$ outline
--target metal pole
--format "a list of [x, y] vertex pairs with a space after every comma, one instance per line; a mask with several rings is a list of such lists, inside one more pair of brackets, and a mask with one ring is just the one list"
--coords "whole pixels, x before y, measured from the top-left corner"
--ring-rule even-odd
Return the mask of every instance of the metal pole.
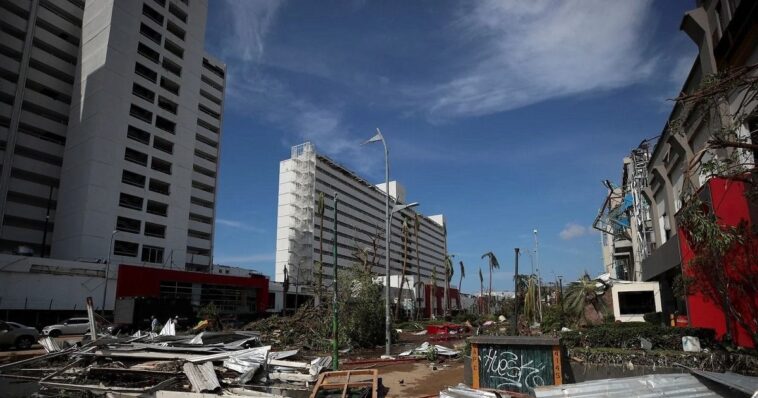
[[514, 323], [513, 321], [514, 329], [514, 335], [518, 335], [519, 302], [519, 254], [520, 248], [515, 248], [515, 259], [514, 282], [515, 299], [514, 302]]
[[332, 368], [336, 372], [339, 368], [338, 334], [339, 323], [338, 316], [338, 278], [337, 243], [338, 236], [337, 233], [337, 226], [338, 196], [335, 191], [333, 200], [334, 214], [334, 222], [333, 229], [334, 227], [333, 249], [334, 269], [333, 274], [334, 278], [333, 285], [333, 341]]
[[538, 244], [538, 233], [537, 229], [534, 230], [535, 244], [535, 257], [537, 277], [538, 301], [538, 309], [539, 319], [542, 323], [542, 307], [541, 284], [541, 278], [539, 269], [540, 265], [539, 263]]
[[111, 260], [111, 256], [113, 249], [113, 242], [114, 238], [118, 231], [114, 230], [111, 235], [109, 249], [106, 263], [105, 274], [105, 282], [104, 286], [102, 303], [101, 314], [105, 318], [105, 309], [107, 296], [109, 269], [110, 264]]
[[[386, 142], [382, 135], [382, 142], [384, 146], [385, 158], [385, 214], [386, 218], [385, 245], [385, 274], [386, 278], [385, 293], [385, 355], [390, 356], [391, 340], [391, 325], [390, 302], [390, 247], [391, 225], [391, 219], [392, 215], [390, 211], [389, 184], [389, 171], [388, 150]], [[376, 132], [380, 133], [378, 127]]]

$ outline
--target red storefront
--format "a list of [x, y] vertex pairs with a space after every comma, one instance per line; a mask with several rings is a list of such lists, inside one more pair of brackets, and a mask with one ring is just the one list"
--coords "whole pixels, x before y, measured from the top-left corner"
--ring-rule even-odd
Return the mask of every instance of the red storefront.
[[244, 314], [248, 315], [264, 313], [268, 305], [268, 291], [269, 281], [266, 276], [258, 274], [252, 274], [248, 276], [219, 275], [211, 273], [184, 271], [123, 264], [119, 266], [116, 293], [117, 300], [132, 298], [183, 301], [195, 308], [206, 305], [212, 301], [222, 314]]
[[[758, 239], [753, 228], [756, 219], [751, 219], [751, 209], [745, 194], [745, 185], [742, 181], [713, 178], [706, 183], [698, 194], [699, 198], [718, 219], [720, 224], [726, 227], [736, 227], [742, 224], [749, 231], [744, 242], [736, 244], [726, 256], [723, 263], [725, 279], [730, 283], [728, 298], [745, 322], [738, 322], [730, 316], [730, 327], [733, 332], [733, 340], [738, 346], [754, 348], [754, 343], [750, 333], [758, 332], [756, 313], [758, 306], [758, 297], [755, 291], [755, 282], [758, 278]], [[687, 300], [690, 324], [695, 327], [714, 329], [720, 339], [727, 331], [726, 315], [723, 306], [709, 297], [720, 296], [716, 290], [713, 276], [697, 270], [691, 264], [695, 254], [690, 237], [685, 230], [680, 229], [680, 245], [684, 274], [693, 281], [694, 288], [690, 290]], [[741, 323], [752, 325], [752, 332], [745, 329]]]

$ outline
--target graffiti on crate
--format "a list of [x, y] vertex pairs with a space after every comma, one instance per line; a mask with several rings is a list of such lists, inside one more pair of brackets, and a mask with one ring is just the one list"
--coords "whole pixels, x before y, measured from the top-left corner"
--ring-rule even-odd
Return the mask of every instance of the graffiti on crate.
[[496, 348], [485, 348], [480, 351], [480, 363], [483, 364], [482, 372], [498, 384], [492, 387], [500, 389], [507, 387], [527, 388], [531, 389], [545, 385], [545, 380], [539, 375], [545, 368], [545, 364], [536, 364], [533, 359], [525, 362], [523, 356], [520, 357], [514, 353], [509, 351], [501, 351]]

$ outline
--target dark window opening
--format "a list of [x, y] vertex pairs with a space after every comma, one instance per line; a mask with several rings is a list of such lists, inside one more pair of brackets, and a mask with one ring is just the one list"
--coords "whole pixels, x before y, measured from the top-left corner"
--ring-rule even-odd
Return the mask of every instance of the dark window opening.
[[193, 169], [194, 171], [212, 178], [216, 178], [216, 173], [206, 168], [197, 165], [193, 165]]
[[169, 141], [162, 138], [156, 136], [154, 139], [153, 146], [155, 148], [166, 153], [171, 154], [173, 153], [173, 143]]
[[171, 171], [172, 165], [170, 162], [154, 157], [153, 156], [151, 163], [151, 169], [161, 172], [165, 174], [171, 175]]
[[168, 71], [178, 77], [182, 77], [181, 76], [182, 67], [177, 64], [164, 57], [162, 64], [163, 69]]
[[214, 156], [205, 152], [204, 152], [197, 149], [195, 151], [195, 155], [199, 157], [215, 164], [217, 162], [217, 158]]
[[182, 40], [184, 40], [186, 34], [184, 30], [177, 25], [170, 21], [168, 21], [167, 24], [167, 30], [173, 34], [178, 38]]
[[181, 59], [183, 58], [184, 50], [184, 49], [175, 43], [168, 39], [167, 38], [164, 42], [164, 46], [167, 50]]
[[61, 145], [65, 145], [66, 140], [65, 137], [47, 131], [33, 126], [28, 125], [24, 123], [19, 123], [18, 131], [25, 134], [39, 138], [39, 139], [55, 143]]
[[168, 205], [163, 203], [151, 200], [148, 200], [146, 209], [147, 213], [153, 214], [165, 217], [167, 216]]
[[161, 13], [145, 4], [143, 4], [142, 13], [149, 18], [155, 22], [159, 25], [163, 26], [164, 17]]
[[170, 184], [159, 180], [153, 179], [151, 177], [149, 184], [149, 190], [157, 193], [165, 195], [169, 195], [170, 193]]
[[128, 126], [127, 136], [128, 138], [139, 142], [146, 145], [149, 145], [150, 137], [150, 133], [138, 128], [131, 126]]
[[209, 193], [214, 193], [214, 187], [204, 184], [200, 182], [192, 180], [192, 187]]
[[153, 114], [149, 111], [136, 105], [132, 104], [130, 108], [130, 115], [147, 123], [152, 124], [152, 118]]
[[141, 23], [140, 26], [140, 33], [144, 36], [151, 40], [159, 45], [161, 44], [162, 36], [161, 34], [143, 23]]
[[638, 291], [636, 292], [619, 292], [618, 295], [620, 314], [623, 315], [636, 315], [656, 312], [655, 300], [653, 291]]
[[153, 83], [156, 83], [158, 74], [154, 71], [138, 62], [135, 65], [135, 72], [136, 74], [145, 78]]
[[144, 166], [147, 166], [148, 156], [147, 154], [137, 151], [127, 147], [125, 150], [125, 154], [124, 159], [131, 162]]
[[165, 110], [175, 115], [177, 114], [178, 106], [177, 104], [172, 101], [169, 100], [162, 96], [158, 96], [158, 105], [160, 108]]
[[174, 4], [170, 2], [169, 7], [169, 12], [180, 20], [185, 23], [187, 22], [187, 13], [180, 9]]
[[167, 90], [168, 91], [176, 95], [179, 95], [180, 85], [162, 76], [160, 82], [160, 86]]
[[163, 248], [145, 245], [143, 245], [141, 261], [145, 262], [156, 263], [163, 263], [163, 258], [164, 250]]
[[144, 56], [154, 63], [158, 64], [159, 62], [160, 57], [159, 53], [146, 45], [140, 42], [138, 45], [138, 53]]
[[163, 225], [152, 223], [146, 222], [145, 225], [144, 235], [148, 236], [161, 238], [165, 238], [165, 233], [166, 227]]
[[190, 229], [189, 231], [188, 229], [188, 236], [191, 237], [206, 240], [210, 240], [211, 238], [211, 234], [203, 232]]
[[201, 81], [205, 83], [214, 88], [220, 92], [223, 92], [223, 86], [213, 81], [205, 75], [201, 75]]
[[176, 124], [160, 116], [156, 116], [156, 120], [155, 124], [159, 129], [163, 130], [172, 134], [176, 134], [175, 133]]
[[[213, 202], [205, 200], [192, 196], [191, 199], [191, 203], [194, 204], [201, 206], [206, 208], [213, 209]], [[192, 219], [192, 212], [190, 215], [190, 219]]]
[[132, 219], [124, 217], [119, 216], [117, 219], [116, 230], [126, 232], [139, 234], [141, 229], [141, 220]]
[[210, 71], [215, 74], [219, 77], [223, 79], [225, 77], [225, 73], [224, 69], [218, 66], [211, 64], [209, 60], [205, 58], [203, 58], [203, 66]]
[[115, 255], [132, 257], [136, 257], [138, 253], [138, 249], [139, 245], [136, 243], [118, 240], [117, 239], [114, 243], [113, 255]]
[[139, 187], [144, 188], [146, 181], [146, 177], [142, 175], [126, 170], [122, 170], [122, 181], [123, 183]]
[[155, 98], [155, 93], [152, 91], [134, 82], [132, 92], [136, 96], [137, 96], [147, 101], [152, 103]]
[[197, 124], [202, 127], [216, 134], [219, 134], [219, 128], [216, 127], [205, 121], [201, 119], [197, 119]]
[[136, 196], [124, 193], [120, 193], [119, 206], [132, 209], [138, 210], [142, 210], [143, 198]]
[[206, 224], [212, 224], [212, 220], [210, 217], [206, 217], [195, 213], [190, 213], [189, 216], [189, 220], [195, 221]]
[[218, 98], [212, 95], [206, 91], [201, 89], [200, 92], [201, 96], [202, 96], [212, 102], [220, 106], [222, 103], [222, 101]]
[[218, 144], [217, 142], [204, 136], [200, 134], [196, 134], [196, 138], [198, 141], [210, 146], [214, 148], [217, 148]]
[[216, 112], [205, 106], [199, 103], [198, 107], [199, 111], [200, 111], [216, 119], [220, 119], [221, 116], [220, 113]]

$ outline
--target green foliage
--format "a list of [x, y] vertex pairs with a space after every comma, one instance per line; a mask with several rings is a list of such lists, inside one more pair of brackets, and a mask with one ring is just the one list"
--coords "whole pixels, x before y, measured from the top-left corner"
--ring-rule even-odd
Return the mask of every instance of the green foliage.
[[200, 308], [198, 312], [198, 317], [201, 319], [216, 319], [218, 316], [218, 312], [217, 308], [213, 302], [211, 302], [206, 305]]
[[383, 285], [374, 283], [371, 273], [360, 269], [353, 269], [341, 274], [340, 281], [340, 290], [342, 291], [339, 310], [341, 326], [341, 333], [349, 339], [351, 344], [360, 347], [373, 347], [383, 344], [385, 339], [385, 312], [382, 296]]
[[675, 350], [682, 350], [682, 336], [692, 336], [699, 337], [702, 348], [713, 348], [715, 344], [715, 331], [711, 329], [666, 327], [642, 322], [635, 323], [624, 323], [606, 324], [592, 327], [579, 331], [562, 332], [561, 343], [568, 348], [586, 347], [625, 348], [640, 348], [640, 342], [639, 338], [643, 337], [652, 342], [654, 349]]
[[602, 299], [602, 295], [607, 287], [603, 283], [601, 287], [597, 286], [600, 281], [592, 279], [586, 272], [580, 279], [569, 284], [565, 295], [564, 308], [565, 312], [571, 319], [575, 325], [580, 323], [580, 321], [585, 320], [585, 308], [590, 304], [598, 313], [602, 313], [605, 307], [605, 303]]
[[567, 322], [565, 314], [560, 305], [551, 305], [543, 308], [543, 319], [540, 325], [543, 333], [560, 330]]
[[660, 325], [665, 324], [666, 318], [665, 320], [665, 315], [661, 312], [655, 312], [651, 313], [648, 313], [643, 315], [643, 320], [644, 318], [645, 322], [650, 323], [654, 325]]

